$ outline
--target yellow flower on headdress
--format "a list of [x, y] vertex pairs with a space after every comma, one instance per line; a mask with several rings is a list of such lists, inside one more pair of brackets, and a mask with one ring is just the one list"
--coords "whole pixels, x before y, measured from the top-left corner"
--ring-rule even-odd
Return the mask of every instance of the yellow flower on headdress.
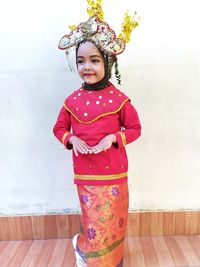
[[100, 21], [103, 21], [104, 19], [104, 14], [101, 4], [102, 4], [102, 0], [87, 0], [89, 7], [88, 5], [87, 12], [89, 15], [91, 17], [95, 15], [97, 16]]
[[73, 31], [74, 30], [78, 27], [76, 25], [72, 25], [68, 27], [70, 28], [69, 29]]
[[132, 30], [138, 26], [139, 24], [140, 17], [135, 18], [137, 14], [136, 11], [133, 17], [131, 17], [128, 13], [127, 11], [125, 14], [125, 15], [122, 25], [122, 30], [118, 37], [118, 38], [122, 39], [125, 43], [128, 43], [130, 40]]

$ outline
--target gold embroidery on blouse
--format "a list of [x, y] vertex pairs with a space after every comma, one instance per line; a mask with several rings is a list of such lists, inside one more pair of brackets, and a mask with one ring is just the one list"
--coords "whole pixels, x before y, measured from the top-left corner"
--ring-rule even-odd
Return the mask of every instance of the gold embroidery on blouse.
[[125, 103], [130, 99], [128, 98], [126, 99], [125, 99], [117, 110], [110, 112], [104, 113], [98, 116], [97, 117], [90, 121], [86, 121], [86, 122], [81, 120], [68, 108], [65, 104], [64, 102], [64, 105], [65, 109], [70, 112], [77, 121], [81, 123], [88, 124], [92, 123], [96, 121], [102, 117], [109, 115], [115, 114], [116, 113], [121, 110], [121, 109]]
[[127, 176], [127, 172], [123, 172], [125, 173], [121, 173], [112, 175], [83, 175], [75, 174], [75, 179], [84, 180], [111, 180], [125, 177]]
[[123, 146], [127, 145], [126, 144], [126, 137], [124, 133], [123, 132], [119, 132], [120, 135], [122, 140]]
[[64, 144], [64, 142], [66, 138], [66, 137], [71, 133], [67, 132], [63, 135], [62, 140], [63, 146]]

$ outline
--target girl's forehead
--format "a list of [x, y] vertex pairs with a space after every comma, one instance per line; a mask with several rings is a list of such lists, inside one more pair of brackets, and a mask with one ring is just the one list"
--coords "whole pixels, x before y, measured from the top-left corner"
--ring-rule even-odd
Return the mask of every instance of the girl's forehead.
[[99, 56], [101, 56], [101, 54], [99, 50], [93, 43], [89, 42], [83, 42], [85, 43], [81, 43], [78, 49], [78, 56], [83, 55], [95, 55], [95, 54]]

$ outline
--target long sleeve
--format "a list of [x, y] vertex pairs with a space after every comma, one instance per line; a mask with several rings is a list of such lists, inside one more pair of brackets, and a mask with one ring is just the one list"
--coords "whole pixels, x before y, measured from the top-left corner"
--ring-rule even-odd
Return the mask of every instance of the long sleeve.
[[141, 126], [137, 111], [135, 109], [131, 103], [129, 102], [131, 101], [127, 101], [124, 105], [120, 112], [120, 121], [122, 126], [122, 130], [116, 133], [115, 134], [117, 140], [117, 144], [119, 148], [124, 146], [136, 140], [141, 134]]
[[55, 125], [54, 124], [53, 132], [56, 137], [66, 148], [71, 149], [72, 149], [72, 145], [71, 145], [68, 143], [69, 139], [72, 135], [70, 132], [71, 128], [71, 116], [69, 112], [63, 107], [62, 108], [60, 112]]

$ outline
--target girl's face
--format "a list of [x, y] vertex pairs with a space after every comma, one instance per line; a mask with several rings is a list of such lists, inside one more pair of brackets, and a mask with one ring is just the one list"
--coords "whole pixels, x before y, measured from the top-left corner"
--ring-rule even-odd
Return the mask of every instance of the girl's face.
[[93, 84], [98, 82], [103, 79], [104, 75], [105, 75], [104, 62], [103, 58], [100, 52], [95, 45], [89, 42], [85, 42], [85, 43], [80, 44], [77, 54], [77, 66], [80, 77], [88, 84]]

